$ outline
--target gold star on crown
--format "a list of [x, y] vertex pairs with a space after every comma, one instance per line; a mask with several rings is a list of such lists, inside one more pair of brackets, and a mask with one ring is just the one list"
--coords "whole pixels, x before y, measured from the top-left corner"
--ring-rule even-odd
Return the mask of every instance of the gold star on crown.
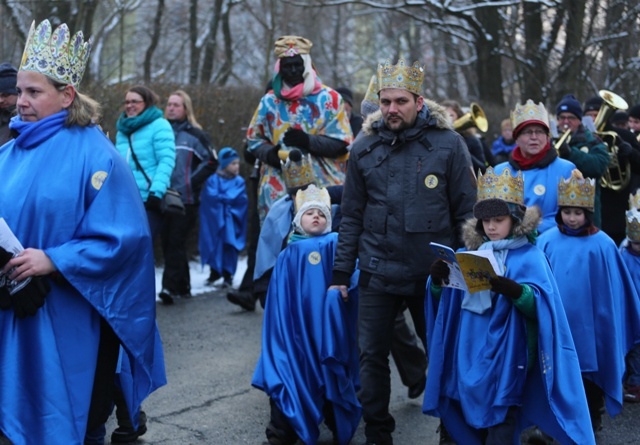
[[583, 178], [577, 170], [574, 170], [571, 177], [567, 180], [561, 179], [558, 188], [558, 207], [578, 207], [593, 211], [594, 207], [595, 193], [595, 179]]
[[33, 21], [26, 42], [20, 66], [20, 71], [34, 71], [45, 75], [59, 82], [73, 85], [76, 89], [81, 82], [91, 50], [91, 39], [85, 42], [81, 30], [72, 37], [67, 24], [62, 24], [53, 31], [49, 20], [45, 20], [36, 27]]
[[377, 72], [378, 82], [378, 91], [388, 88], [394, 88], [406, 90], [417, 95], [422, 95], [422, 85], [424, 78], [424, 69], [416, 60], [412, 66], [407, 66], [405, 60], [400, 58], [396, 65], [392, 65], [388, 58], [384, 64], [379, 64]]
[[501, 175], [494, 174], [493, 168], [489, 166], [484, 175], [479, 172], [477, 182], [478, 187], [477, 198], [478, 202], [489, 199], [498, 199], [515, 204], [524, 205], [524, 181], [522, 171], [517, 171], [516, 176], [513, 176], [509, 168], [505, 168]]
[[542, 103], [536, 104], [530, 98], [524, 105], [517, 104], [515, 108], [511, 113], [511, 119], [512, 127], [514, 131], [524, 124], [530, 123], [531, 124], [540, 124], [549, 128], [549, 118], [547, 110]]

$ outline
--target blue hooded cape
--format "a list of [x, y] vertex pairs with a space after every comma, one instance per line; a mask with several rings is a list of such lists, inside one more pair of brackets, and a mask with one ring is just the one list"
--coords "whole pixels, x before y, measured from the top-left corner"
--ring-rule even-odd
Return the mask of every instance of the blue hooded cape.
[[562, 233], [555, 227], [538, 238], [538, 245], [547, 255], [556, 278], [576, 347], [583, 376], [592, 381], [604, 391], [607, 412], [613, 417], [622, 410], [623, 389], [622, 385], [625, 368], [625, 356], [633, 345], [640, 342], [640, 304], [635, 286], [627, 268], [613, 240], [601, 230], [591, 236], [569, 236]]
[[270, 282], [263, 319], [262, 350], [251, 384], [268, 394], [287, 418], [302, 442], [308, 445], [317, 444], [325, 399], [332, 402], [336, 421], [338, 443], [347, 445], [357, 429], [361, 416], [361, 407], [356, 396], [359, 385], [359, 369], [356, 337], [358, 294], [352, 287], [347, 303], [343, 301], [338, 290], [328, 290], [337, 240], [337, 233], [331, 233], [291, 243], [280, 254]]
[[51, 287], [43, 305], [33, 317], [18, 320], [11, 309], [0, 312], [0, 429], [15, 444], [83, 444], [86, 429], [100, 336], [100, 316], [107, 321], [121, 341], [130, 365], [131, 382], [125, 387], [125, 397], [130, 410], [138, 406], [152, 391], [166, 383], [162, 350], [155, 320], [155, 276], [152, 245], [145, 211], [130, 169], [98, 127], [62, 127], [68, 112], [63, 111], [31, 124], [14, 117], [11, 126], [21, 134], [0, 148], [0, 175], [3, 191], [0, 195], [0, 214], [24, 247], [42, 249], [54, 264], [61, 279], [49, 280]]
[[220, 273], [227, 271], [233, 275], [236, 270], [239, 252], [245, 247], [246, 235], [248, 200], [245, 181], [240, 175], [228, 180], [217, 173], [210, 176], [205, 183], [201, 193], [199, 244], [199, 249], [202, 264], [207, 264], [214, 270]]
[[464, 291], [443, 287], [440, 299], [434, 298], [428, 281], [425, 305], [429, 367], [422, 412], [441, 418], [445, 426], [457, 443], [466, 445], [483, 444], [480, 430], [503, 422], [509, 407], [517, 407], [518, 428], [513, 443], [520, 444], [519, 435], [527, 426], [536, 425], [563, 444], [595, 444], [576, 353], [555, 281], [544, 254], [532, 244], [509, 251], [506, 261], [505, 276], [521, 284], [529, 285], [534, 294], [538, 327], [537, 343], [538, 349], [537, 360], [528, 371], [527, 354], [526, 323], [524, 315], [504, 295], [493, 295], [492, 307], [481, 315], [461, 309]]

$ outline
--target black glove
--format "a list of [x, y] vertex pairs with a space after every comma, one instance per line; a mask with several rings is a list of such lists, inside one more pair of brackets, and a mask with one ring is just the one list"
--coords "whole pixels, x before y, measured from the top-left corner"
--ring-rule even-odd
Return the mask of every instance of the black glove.
[[51, 288], [45, 278], [33, 276], [27, 284], [21, 289], [11, 294], [11, 299], [13, 306], [14, 312], [17, 318], [24, 318], [27, 316], [33, 316], [44, 304], [45, 298]]
[[[11, 301], [9, 293], [8, 288], [4, 283], [8, 280], [8, 276], [0, 276], [0, 309], [5, 310], [11, 308]], [[0, 246], [0, 268], [1, 270], [12, 257], [11, 253], [10, 253]]]
[[491, 290], [496, 293], [501, 294], [513, 299], [517, 299], [521, 296], [523, 291], [523, 287], [515, 281], [505, 277], [498, 276], [490, 278]]
[[618, 156], [620, 161], [622, 161], [626, 162], [631, 154], [633, 150], [632, 146], [628, 143], [619, 138], [618, 138], [617, 142], [618, 148]]
[[279, 156], [278, 155], [278, 151], [281, 149], [280, 144], [278, 144], [271, 148], [267, 153], [266, 163], [270, 166], [279, 170], [281, 169], [281, 165]]
[[569, 157], [571, 153], [571, 149], [567, 143], [563, 142], [559, 148], [558, 150], [560, 157], [565, 159], [569, 158]]
[[296, 147], [305, 150], [309, 151], [310, 142], [310, 138], [308, 134], [300, 129], [290, 128], [285, 132], [283, 140], [284, 144], [291, 148]]
[[148, 195], [147, 201], [145, 203], [145, 208], [148, 210], [155, 210], [159, 211], [161, 210], [161, 206], [162, 200], [158, 197], [157, 197], [153, 192]]
[[10, 309], [11, 305], [11, 299], [7, 287], [3, 286], [1, 287], [0, 288], [0, 310], [5, 310]]
[[432, 283], [439, 286], [444, 282], [448, 282], [448, 279], [450, 272], [449, 266], [444, 261], [440, 260], [436, 260], [431, 264], [430, 274], [432, 279]]

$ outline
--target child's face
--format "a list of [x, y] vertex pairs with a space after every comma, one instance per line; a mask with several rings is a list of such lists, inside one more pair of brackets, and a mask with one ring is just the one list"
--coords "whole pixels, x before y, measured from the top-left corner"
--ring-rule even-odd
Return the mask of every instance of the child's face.
[[494, 217], [482, 220], [483, 226], [484, 231], [486, 235], [491, 241], [495, 241], [505, 239], [509, 236], [512, 226], [512, 220], [510, 216], [506, 215], [502, 216]]
[[630, 241], [629, 244], [631, 248], [632, 251], [636, 253], [640, 253], [640, 241]]
[[324, 214], [321, 210], [315, 208], [311, 208], [304, 212], [300, 220], [300, 224], [302, 228], [308, 235], [315, 236], [321, 235], [325, 230], [327, 226], [327, 220]]
[[232, 175], [237, 176], [239, 173], [240, 165], [240, 161], [237, 159], [231, 162], [225, 169], [225, 171]]
[[568, 227], [573, 230], [579, 229], [580, 227], [584, 226], [586, 219], [584, 211], [582, 208], [572, 207], [564, 207], [561, 211], [561, 215], [563, 223]]

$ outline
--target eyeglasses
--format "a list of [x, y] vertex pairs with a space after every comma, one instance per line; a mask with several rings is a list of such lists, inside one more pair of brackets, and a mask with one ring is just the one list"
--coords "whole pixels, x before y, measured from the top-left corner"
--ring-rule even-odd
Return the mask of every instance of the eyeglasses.
[[123, 102], [125, 106], [130, 105], [134, 105], [145, 102], [142, 100], [126, 100]]
[[528, 130], [520, 132], [520, 135], [523, 135], [529, 137], [534, 136], [532, 135], [539, 136], [544, 136], [548, 134], [545, 130], [539, 129], [531, 129], [533, 130]]
[[558, 121], [564, 121], [562, 120], [573, 121], [577, 121], [578, 119], [578, 117], [572, 114], [564, 114], [562, 115], [558, 115], [557, 118]]

